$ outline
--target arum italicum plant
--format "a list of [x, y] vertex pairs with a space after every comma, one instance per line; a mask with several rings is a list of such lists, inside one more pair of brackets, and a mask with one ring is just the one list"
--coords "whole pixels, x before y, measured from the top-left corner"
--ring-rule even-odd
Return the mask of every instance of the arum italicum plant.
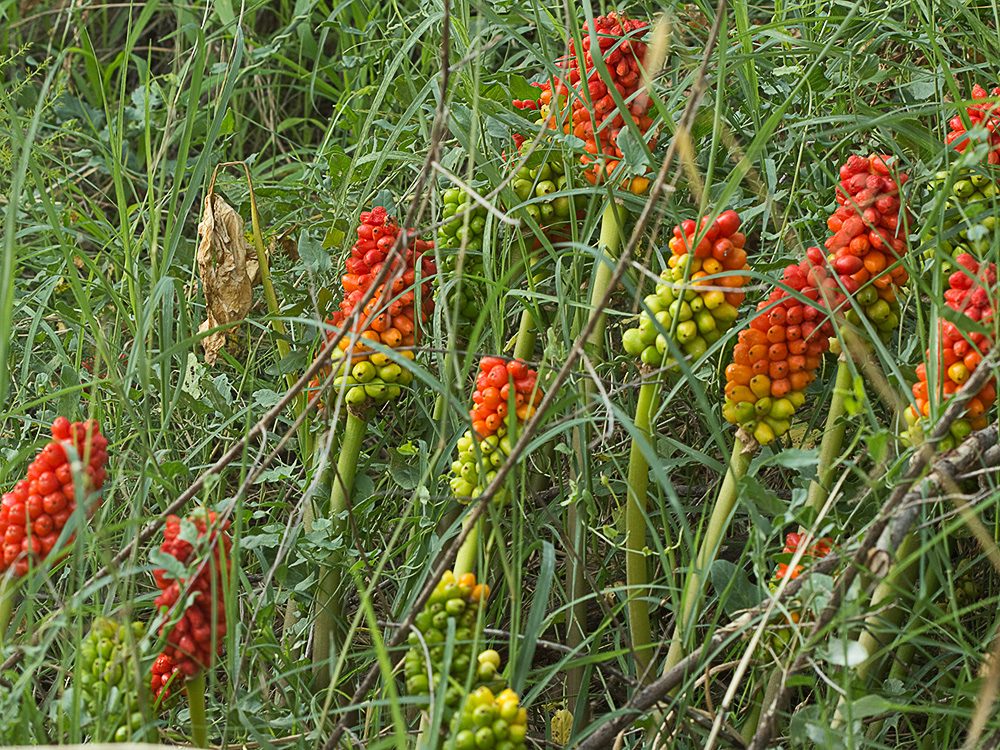
[[[341, 278], [345, 296], [330, 321], [329, 338], [343, 333], [339, 346], [341, 355], [333, 360], [336, 371], [335, 388], [346, 404], [347, 416], [331, 487], [329, 514], [334, 535], [346, 532], [350, 497], [365, 435], [370, 408], [400, 397], [403, 388], [412, 382], [412, 372], [396, 362], [390, 354], [395, 349], [404, 360], [414, 360], [416, 346], [433, 310], [431, 281], [437, 270], [429, 252], [434, 244], [411, 236], [403, 239], [399, 257], [392, 256], [402, 230], [382, 206], [363, 213], [351, 254], [345, 262], [346, 273]], [[316, 603], [313, 655], [315, 685], [328, 687], [334, 666], [330, 657], [339, 656], [338, 630], [341, 626], [342, 557], [335, 553], [321, 571]], [[370, 293], [386, 262], [391, 264], [387, 280]]]
[[638, 434], [631, 441], [628, 471], [628, 494], [626, 510], [626, 567], [629, 592], [629, 623], [632, 645], [637, 658], [636, 671], [640, 677], [645, 673], [652, 646], [647, 595], [648, 567], [646, 556], [648, 463], [643, 452], [642, 441], [650, 440], [651, 418], [655, 413], [660, 391], [659, 369], [675, 366], [675, 352], [691, 359], [692, 371], [699, 359], [723, 337], [738, 317], [738, 307], [746, 296], [742, 289], [749, 277], [742, 273], [750, 270], [744, 248], [747, 238], [739, 231], [740, 219], [734, 211], [728, 209], [713, 220], [706, 216], [699, 224], [689, 219], [675, 228], [669, 243], [671, 255], [654, 293], [645, 297], [638, 327], [625, 331], [622, 344], [628, 354], [641, 358], [643, 376], [634, 422]]

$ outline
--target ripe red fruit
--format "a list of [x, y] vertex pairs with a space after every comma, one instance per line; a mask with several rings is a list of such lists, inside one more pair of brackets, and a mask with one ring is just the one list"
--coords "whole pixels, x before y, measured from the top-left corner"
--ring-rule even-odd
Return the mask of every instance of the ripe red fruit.
[[80, 481], [88, 492], [95, 492], [104, 486], [107, 442], [95, 421], [72, 423], [60, 416], [52, 425], [52, 440], [41, 450], [27, 470], [27, 479], [18, 483], [11, 492], [5, 493], [0, 504], [0, 536], [4, 541], [2, 568], [13, 567], [17, 576], [27, 573], [30, 559], [43, 560], [50, 553], [60, 533], [77, 506], [74, 478], [69, 459], [70, 450], [78, 459], [86, 461]]

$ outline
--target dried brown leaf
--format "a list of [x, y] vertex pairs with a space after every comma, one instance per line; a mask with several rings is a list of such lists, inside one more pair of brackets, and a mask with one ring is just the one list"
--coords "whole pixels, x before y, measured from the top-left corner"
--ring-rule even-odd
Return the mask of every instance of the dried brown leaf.
[[[207, 318], [200, 326], [200, 333], [216, 327], [244, 319], [252, 304], [251, 282], [258, 269], [256, 254], [244, 235], [244, 222], [237, 212], [219, 196], [211, 192], [206, 196], [202, 220], [199, 224], [199, 244], [196, 256], [205, 293]], [[218, 351], [226, 344], [226, 332], [218, 331], [202, 339], [207, 364], [212, 365], [217, 360]]]

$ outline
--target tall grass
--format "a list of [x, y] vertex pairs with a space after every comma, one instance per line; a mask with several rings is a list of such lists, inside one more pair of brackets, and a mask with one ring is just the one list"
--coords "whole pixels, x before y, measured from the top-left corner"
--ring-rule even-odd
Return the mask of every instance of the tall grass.
[[[441, 3], [400, 2], [100, 5], [0, 2], [4, 61], [0, 100], [0, 198], [4, 210], [0, 286], [0, 473], [5, 491], [20, 477], [56, 415], [99, 418], [113, 448], [104, 503], [65, 561], [23, 583], [3, 652], [0, 737], [5, 744], [103, 741], [73, 690], [75, 655], [94, 615], [152, 621], [151, 541], [83, 587], [272, 406], [315, 356], [360, 211], [379, 203], [404, 214], [425, 157], [440, 96]], [[901, 334], [871, 354], [887, 381], [878, 388], [858, 362], [831, 510], [820, 520], [805, 505], [836, 366], [831, 357], [810, 393], [811, 407], [783, 443], [761, 451], [750, 464], [729, 538], [709, 572], [706, 602], [682, 637], [691, 648], [745, 609], [765, 602], [784, 534], [800, 524], [848, 549], [863, 536], [911, 456], [897, 441], [897, 410], [936, 331], [945, 281], [933, 252], [946, 208], [932, 180], [956, 160], [941, 147], [944, 127], [974, 83], [993, 83], [1000, 65], [997, 8], [945, 3], [729, 4], [692, 138], [671, 179], [677, 186], [656, 208], [660, 231], [643, 242], [608, 312], [604, 359], [575, 369], [516, 476], [516, 501], [493, 517], [479, 573], [494, 588], [485, 619], [529, 715], [533, 747], [553, 746], [552, 716], [566, 707], [566, 671], [582, 667], [592, 721], [577, 713], [572, 743], [590, 736], [637, 691], [628, 637], [624, 523], [628, 453], [641, 378], [619, 343], [668, 256], [664, 237], [682, 220], [733, 207], [744, 220], [755, 274], [742, 324], [785, 265], [825, 239], [839, 166], [850, 153], [892, 153], [913, 177], [905, 192], [916, 218]], [[521, 222], [516, 230], [489, 219], [482, 276], [462, 279], [479, 290], [479, 318], [460, 336], [454, 307], [440, 302], [416, 361], [413, 392], [371, 416], [343, 536], [321, 512], [331, 481], [307, 457], [294, 435], [254, 482], [243, 484], [293, 423], [292, 409], [202, 488], [197, 503], [231, 509], [238, 560], [223, 661], [208, 681], [211, 743], [320, 747], [341, 715], [345, 691], [377, 660], [385, 671], [350, 728], [358, 746], [404, 748], [416, 703], [389, 674], [403, 654], [384, 649], [459, 525], [446, 481], [456, 441], [466, 430], [472, 371], [481, 354], [506, 351], [527, 308], [539, 334], [531, 357], [544, 385], [560, 367], [589, 312], [604, 194], [579, 179], [567, 190], [580, 214], [568, 242], [551, 244], [508, 185], [497, 194], [496, 206]], [[780, 723], [782, 747], [955, 747], [966, 741], [971, 718], [994, 698], [983, 659], [996, 635], [998, 516], [993, 472], [964, 480], [944, 502], [926, 502], [902, 565], [916, 572], [912, 586], [892, 577], [901, 617], [881, 622], [873, 664], [853, 669], [863, 622], [874, 623], [868, 580], [851, 589], [807, 671], [793, 679], [793, 700]], [[554, 69], [567, 33], [611, 4], [459, 1], [451, 6], [451, 77], [440, 165], [487, 194], [506, 177], [514, 132], [533, 134], [535, 126], [508, 103]], [[738, 326], [702, 360], [665, 373], [641, 450], [650, 464], [647, 519], [653, 677], [666, 654], [683, 585], [729, 457], [731, 437], [721, 414], [721, 382]], [[204, 365], [197, 329], [206, 314], [194, 257], [201, 202], [214, 166], [226, 160], [250, 164], [289, 354], [282, 357], [262, 296], [214, 368]], [[687, 675], [662, 713], [671, 748], [704, 747], [715, 718], [723, 723], [718, 745], [748, 731], [770, 675], [790, 663], [808, 631], [793, 628], [749, 653], [733, 640]], [[670, 51], [653, 93], [662, 133], [649, 166], [657, 167], [687, 101], [714, 13], [712, 5], [632, 2], [630, 15], [666, 14]], [[341, 563], [348, 642], [332, 692], [314, 693], [308, 652], [317, 567], [335, 551]], [[564, 528], [564, 507], [583, 507], [586, 572], [582, 596], [563, 585], [578, 530]], [[818, 575], [781, 614], [801, 610], [804, 626], [820, 612], [835, 578]], [[344, 408], [332, 390], [307, 424], [316, 446], [328, 445]], [[189, 737], [187, 710], [178, 704], [156, 717], [156, 729], [165, 743]], [[221, 172], [215, 187], [249, 220], [250, 198], [244, 178]], [[584, 605], [587, 637], [577, 650], [560, 649], [572, 607]], [[989, 535], [976, 540], [950, 501], [965, 500]], [[447, 178], [436, 172], [425, 227], [438, 219]], [[744, 655], [750, 667], [722, 714], [715, 714]], [[623, 747], [653, 747], [641, 723], [623, 736]], [[1000, 727], [994, 711], [974, 747], [989, 747]], [[146, 666], [160, 644], [154, 629], [140, 646]], [[307, 531], [302, 510], [311, 502], [321, 511]], [[620, 194], [634, 217], [644, 199]], [[579, 155], [552, 147], [572, 167]]]

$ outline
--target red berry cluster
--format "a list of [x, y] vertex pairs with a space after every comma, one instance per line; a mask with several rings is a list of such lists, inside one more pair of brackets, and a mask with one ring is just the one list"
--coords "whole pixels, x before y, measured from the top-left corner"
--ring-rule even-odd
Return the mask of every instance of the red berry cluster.
[[473, 394], [474, 407], [470, 412], [474, 431], [481, 440], [494, 434], [504, 425], [508, 413], [510, 390], [513, 386], [516, 417], [523, 422], [532, 417], [544, 394], [536, 386], [538, 373], [519, 360], [505, 361], [498, 357], [484, 357], [480, 364], [480, 371], [476, 380], [477, 389]]
[[[554, 90], [550, 82], [536, 84], [542, 90], [538, 100], [514, 100], [514, 105], [523, 109], [540, 109], [544, 121], [550, 129], [562, 128], [565, 133], [571, 133], [585, 142], [581, 163], [587, 168], [583, 174], [595, 185], [603, 176], [612, 174], [624, 155], [616, 141], [625, 124], [624, 116], [630, 117], [641, 133], [646, 134], [654, 122], [648, 114], [651, 102], [647, 93], [643, 91], [640, 70], [648, 46], [639, 39], [648, 27], [648, 22], [621, 17], [615, 12], [594, 19], [594, 29], [602, 56], [614, 87], [629, 109], [624, 113], [619, 111], [613, 97], [594, 64], [590, 24], [584, 24], [582, 36], [583, 54], [579, 55], [573, 39], [569, 40], [569, 56], [558, 65], [566, 72], [566, 76], [557, 80]], [[627, 178], [625, 187], [638, 194], [645, 192], [649, 183], [648, 177]]]
[[150, 685], [153, 697], [161, 702], [166, 701], [171, 695], [173, 689], [179, 687], [183, 691], [184, 676], [180, 671], [178, 667], [166, 653], [161, 653], [156, 658], [151, 668], [151, 674]]
[[[948, 307], [985, 326], [992, 327], [994, 316], [997, 274], [994, 264], [981, 264], [969, 254], [963, 253], [955, 257], [960, 268], [948, 278], [950, 288], [945, 293], [945, 302]], [[984, 355], [992, 346], [992, 338], [978, 331], [965, 334], [951, 321], [941, 320], [939, 339], [941, 353], [937, 361], [939, 402], [948, 398], [964, 384], [979, 365]], [[988, 414], [996, 400], [996, 388], [988, 381], [977, 394], [967, 402], [965, 416], [952, 424], [953, 438], [962, 439], [971, 431], [985, 428], [988, 423]], [[908, 407], [905, 416], [912, 430], [920, 419], [930, 415], [930, 395], [927, 366], [921, 363], [915, 370], [919, 379], [912, 390], [917, 405]]]
[[[804, 554], [805, 557], [821, 558], [830, 553], [833, 547], [833, 541], [830, 537], [817, 540]], [[792, 579], [797, 578], [804, 566], [800, 564], [791, 569], [787, 563], [779, 563], [774, 578], [779, 579], [788, 577]], [[797, 533], [788, 533], [786, 537], [786, 546], [781, 551], [785, 554], [795, 554], [802, 544], [803, 536]]]
[[806, 260], [789, 266], [783, 272], [783, 283], [799, 295], [793, 297], [785, 288], [776, 287], [767, 298], [758, 303], [758, 315], [752, 320], [748, 329], [740, 332], [734, 351], [734, 362], [726, 368], [726, 400], [723, 413], [728, 422], [741, 425], [763, 446], [789, 430], [791, 416], [804, 402], [804, 389], [815, 379], [822, 355], [830, 348], [829, 337], [833, 334], [832, 315], [846, 302], [846, 297], [829, 271], [823, 253], [817, 248], [809, 248]]
[[21, 576], [27, 574], [30, 554], [42, 561], [51, 552], [68, 520], [77, 507], [75, 487], [68, 448], [72, 448], [79, 460], [83, 461], [83, 486], [88, 493], [100, 490], [106, 478], [107, 442], [96, 421], [70, 423], [68, 419], [59, 416], [50, 428], [53, 439], [39, 453], [27, 470], [27, 479], [20, 481], [11, 492], [3, 494], [0, 504], [0, 534], [3, 538], [3, 571], [12, 566], [16, 575]]
[[[162, 593], [155, 599], [156, 606], [173, 620], [173, 610], [179, 602], [185, 602], [188, 592], [195, 592], [195, 598], [167, 634], [167, 645], [164, 652], [186, 677], [194, 676], [200, 669], [211, 667], [214, 655], [221, 654], [222, 642], [226, 632], [225, 602], [222, 593], [226, 567], [230, 564], [231, 540], [227, 532], [229, 520], [216, 524], [217, 514], [202, 508], [187, 520], [198, 530], [198, 541], [210, 546], [210, 554], [204, 559], [193, 556], [194, 546], [181, 537], [181, 518], [169, 516], [166, 523], [161, 551], [174, 557], [182, 563], [191, 563], [195, 568], [192, 575], [179, 580], [167, 578], [163, 569], [154, 570], [155, 580]], [[166, 622], [161, 628], [161, 635], [170, 622]]]
[[[365, 307], [353, 329], [361, 338], [382, 343], [390, 347], [412, 347], [419, 341], [421, 324], [425, 323], [433, 309], [431, 281], [437, 270], [433, 259], [424, 253], [434, 247], [432, 242], [413, 238], [400, 257], [393, 262], [393, 272], [402, 264], [402, 273], [395, 280], [390, 274], [391, 290], [382, 283]], [[347, 273], [341, 277], [345, 295], [338, 311], [334, 313], [330, 321], [335, 327], [343, 324], [373, 284], [401, 230], [383, 207], [376, 207], [371, 211], [362, 213], [357, 239], [345, 264]], [[345, 351], [351, 345], [347, 336], [340, 341], [340, 348]], [[359, 342], [355, 349], [361, 353], [369, 348]], [[421, 282], [417, 296], [418, 267]]]
[[[997, 112], [1000, 102], [975, 104], [966, 109], [972, 128], [984, 128], [989, 132], [988, 140], [990, 147], [988, 158], [988, 164], [1000, 164], [1000, 134], [996, 133], [1000, 120], [1000, 116]], [[964, 152], [969, 146], [971, 142], [961, 117], [956, 115], [949, 122], [949, 132], [945, 139], [945, 144], [952, 145], [960, 152]], [[1000, 97], [1000, 87], [994, 89], [989, 93], [983, 88], [977, 84], [973, 87], [972, 100], [984, 100], [991, 96], [995, 98]]]
[[907, 252], [906, 229], [909, 217], [899, 198], [899, 187], [908, 180], [907, 174], [899, 174], [899, 184], [890, 175], [890, 157], [877, 155], [866, 157], [852, 155], [840, 169], [840, 183], [837, 190], [838, 210], [827, 220], [828, 228], [834, 233], [826, 242], [827, 249], [834, 254], [833, 265], [838, 274], [848, 276], [860, 286], [870, 281], [878, 290], [889, 290], [883, 298], [889, 301], [896, 299], [889, 286], [905, 284], [909, 276], [901, 265], [894, 265]]

